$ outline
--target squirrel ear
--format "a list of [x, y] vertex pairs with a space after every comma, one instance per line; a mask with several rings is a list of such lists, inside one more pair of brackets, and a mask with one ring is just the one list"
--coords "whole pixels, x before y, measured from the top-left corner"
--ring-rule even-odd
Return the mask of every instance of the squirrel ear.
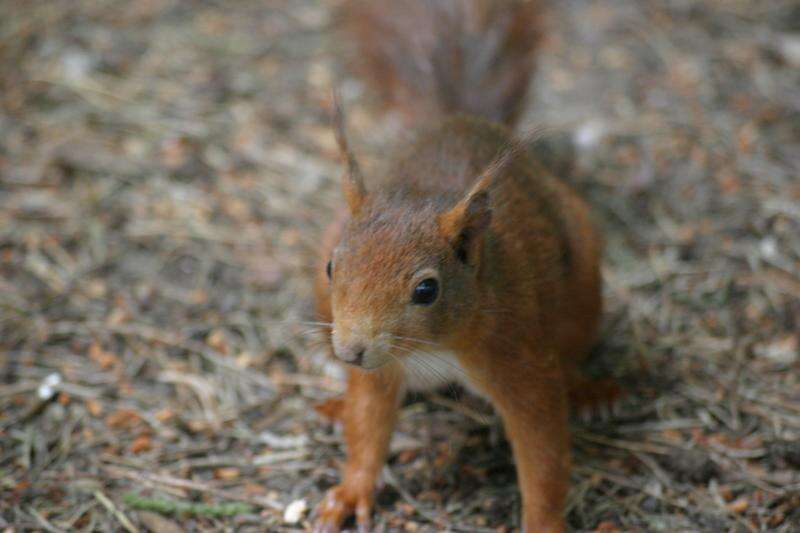
[[363, 204], [366, 197], [366, 191], [361, 176], [359, 172], [355, 172], [350, 167], [342, 179], [342, 184], [344, 195], [351, 213], [353, 215], [357, 214]]
[[463, 263], [475, 265], [481, 248], [482, 241], [481, 236], [491, 222], [492, 213], [489, 203], [489, 186], [492, 178], [486, 174], [479, 180], [461, 201], [448, 211], [438, 217], [439, 231], [452, 245], [457, 258]]
[[347, 169], [342, 179], [342, 183], [344, 195], [349, 207], [351, 214], [355, 215], [363, 204], [366, 197], [366, 190], [363, 182], [363, 178], [357, 161], [348, 144], [344, 123], [344, 117], [339, 97], [335, 91], [333, 94], [333, 123], [336, 140], [340, 151], [347, 165]]

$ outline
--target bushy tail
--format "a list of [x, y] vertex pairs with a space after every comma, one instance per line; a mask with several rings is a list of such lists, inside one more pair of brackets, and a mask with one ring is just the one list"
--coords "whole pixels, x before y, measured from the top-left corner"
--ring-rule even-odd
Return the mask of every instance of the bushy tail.
[[415, 121], [426, 121], [433, 117], [458, 113], [470, 114], [513, 126], [523, 110], [528, 89], [535, 65], [535, 53], [541, 41], [541, 5], [535, 0], [346, 0], [341, 13], [343, 27], [356, 46], [354, 62], [364, 79], [378, 91], [385, 104], [400, 109]]

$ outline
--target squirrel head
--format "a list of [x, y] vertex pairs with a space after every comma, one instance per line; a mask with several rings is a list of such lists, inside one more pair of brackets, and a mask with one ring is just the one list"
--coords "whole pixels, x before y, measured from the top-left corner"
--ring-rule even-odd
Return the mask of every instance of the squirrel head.
[[468, 332], [482, 295], [479, 283], [485, 236], [491, 220], [488, 177], [481, 178], [467, 194], [453, 205], [442, 205], [434, 201], [387, 194], [367, 194], [360, 174], [351, 167], [342, 183], [350, 214], [340, 239], [325, 268], [330, 281], [333, 324], [332, 337], [334, 352], [343, 361], [369, 369], [377, 368], [393, 360], [399, 360], [411, 353], [446, 350], [458, 339]]

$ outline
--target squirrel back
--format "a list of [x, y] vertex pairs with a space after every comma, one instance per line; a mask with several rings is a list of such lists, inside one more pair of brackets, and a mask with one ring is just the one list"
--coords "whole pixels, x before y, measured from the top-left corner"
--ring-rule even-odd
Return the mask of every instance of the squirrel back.
[[414, 123], [427, 123], [447, 115], [458, 114], [472, 115], [513, 127], [523, 111], [541, 39], [541, 7], [537, 1], [513, 0], [411, 0], [400, 2], [392, 0], [348, 0], [341, 9], [342, 25], [356, 48], [353, 61], [362, 78], [369, 83], [387, 106], [399, 109]]

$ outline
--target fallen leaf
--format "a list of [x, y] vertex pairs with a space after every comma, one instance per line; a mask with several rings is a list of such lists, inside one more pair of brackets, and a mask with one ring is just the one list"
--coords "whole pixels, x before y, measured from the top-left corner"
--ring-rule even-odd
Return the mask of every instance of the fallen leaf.
[[148, 511], [138, 511], [138, 516], [140, 520], [147, 529], [154, 533], [182, 533], [184, 530], [175, 522], [156, 513]]
[[118, 409], [106, 417], [105, 422], [111, 429], [129, 429], [142, 423], [142, 418], [134, 411], [130, 409]]
[[744, 512], [748, 509], [749, 505], [749, 500], [745, 497], [740, 497], [726, 506], [729, 511], [736, 514], [740, 514]]
[[213, 329], [207, 338], [207, 343], [209, 346], [222, 353], [227, 353], [226, 335], [224, 329]]
[[88, 399], [86, 402], [86, 407], [89, 412], [92, 416], [97, 417], [101, 415], [103, 411], [103, 406], [98, 400], [94, 399]]
[[99, 365], [102, 369], [106, 370], [115, 366], [119, 361], [116, 355], [103, 349], [99, 343], [95, 342], [90, 345], [88, 353], [90, 359]]
[[240, 473], [239, 469], [234, 467], [223, 467], [221, 468], [217, 468], [214, 472], [214, 478], [217, 479], [226, 480], [235, 479], [239, 477]]
[[150, 437], [146, 435], [141, 435], [135, 439], [131, 445], [130, 449], [131, 453], [137, 454], [142, 452], [152, 450], [152, 441]]
[[247, 495], [252, 496], [261, 496], [265, 495], [267, 491], [265, 487], [261, 485], [256, 483], [246, 482], [244, 485], [244, 490]]
[[164, 423], [170, 421], [174, 416], [174, 412], [168, 408], [164, 408], [155, 413], [154, 418], [160, 422]]

